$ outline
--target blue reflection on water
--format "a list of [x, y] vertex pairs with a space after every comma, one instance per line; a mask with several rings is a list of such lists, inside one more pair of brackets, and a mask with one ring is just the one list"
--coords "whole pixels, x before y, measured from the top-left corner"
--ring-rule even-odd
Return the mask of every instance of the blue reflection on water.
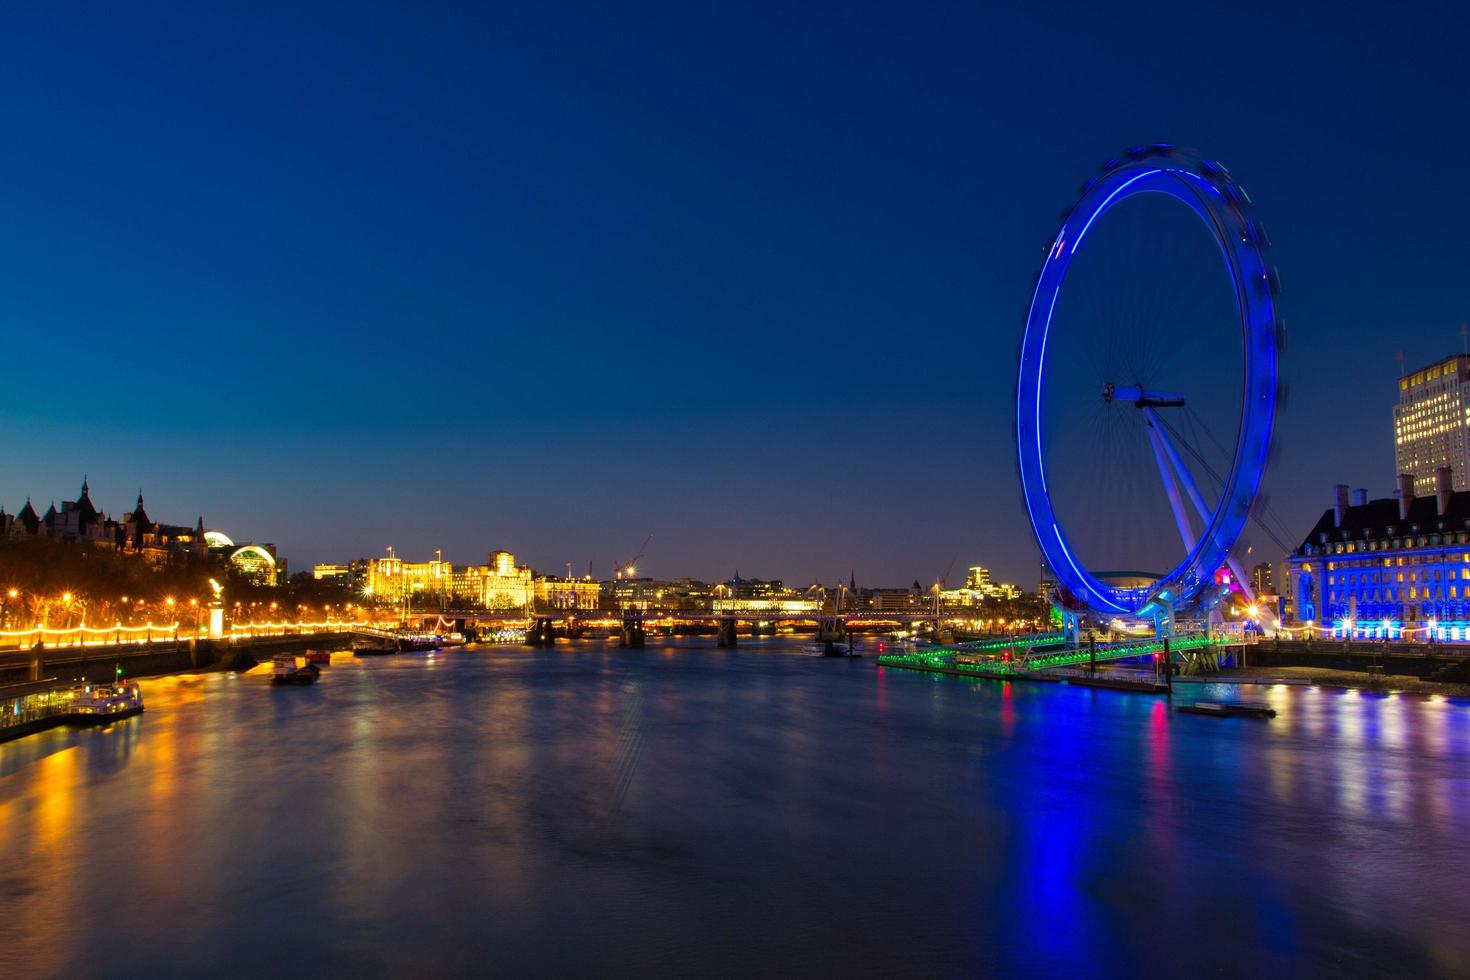
[[[106, 947], [129, 972], [547, 973], [1131, 976], [1180, 972], [1463, 975], [1468, 964], [1465, 828], [1470, 808], [1470, 726], [1464, 704], [1293, 687], [1257, 689], [1280, 712], [1273, 722], [1176, 715], [1162, 698], [1054, 685], [976, 681], [799, 657], [775, 640], [719, 652], [698, 641], [628, 652], [590, 643], [539, 651], [497, 647], [362, 662], [340, 656], [314, 688], [271, 690], [262, 673], [144, 681], [148, 713], [100, 732], [56, 732], [0, 748], [0, 942], [19, 975], [112, 972], [89, 952]], [[1197, 686], [1178, 698], [1240, 697], [1237, 689]]]

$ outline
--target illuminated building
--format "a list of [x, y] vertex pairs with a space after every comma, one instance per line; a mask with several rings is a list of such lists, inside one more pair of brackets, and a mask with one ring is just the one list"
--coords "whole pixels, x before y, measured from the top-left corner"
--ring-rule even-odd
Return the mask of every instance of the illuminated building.
[[537, 608], [551, 610], [597, 611], [601, 598], [601, 584], [590, 577], [578, 578], [569, 578], [549, 576], [542, 576], [534, 578], [534, 594]]
[[359, 559], [346, 564], [320, 563], [313, 566], [312, 575], [314, 580], [340, 586], [359, 593], [367, 582], [371, 561], [364, 559]]
[[792, 614], [803, 614], [808, 613], [815, 615], [821, 611], [821, 604], [819, 599], [792, 597], [782, 597], [750, 598], [714, 598], [712, 602], [712, 611], [716, 613], [747, 614], [773, 613]]
[[910, 589], [875, 588], [870, 590], [864, 590], [863, 596], [869, 609], [875, 612], [900, 612], [922, 610], [925, 606], [926, 596], [920, 592]]
[[795, 614], [817, 614], [822, 610], [820, 597], [788, 588], [779, 580], [742, 579], [737, 572], [732, 579], [716, 586], [712, 593], [712, 611], [716, 613], [749, 614], [772, 613]]
[[1292, 621], [1341, 636], [1400, 639], [1407, 628], [1412, 636], [1422, 639], [1430, 629], [1438, 639], [1470, 639], [1470, 492], [1454, 492], [1449, 466], [1436, 473], [1437, 491], [1431, 496], [1415, 496], [1413, 476], [1401, 474], [1399, 497], [1368, 501], [1365, 489], [1354, 491], [1350, 502], [1347, 486], [1336, 486], [1334, 506], [1326, 511], [1288, 560], [1290, 582], [1284, 590], [1292, 601]]
[[664, 597], [664, 583], [645, 577], [643, 578], [623, 578], [601, 584], [608, 594], [615, 609], [647, 611], [661, 609]]
[[[44, 514], [38, 516], [29, 498], [19, 513], [7, 516], [0, 507], [0, 532], [13, 537], [48, 537], [139, 555], [153, 565], [164, 565], [180, 557], [199, 558], [211, 557], [222, 562], [231, 562], [257, 580], [274, 584], [284, 576], [284, 560], [277, 558], [273, 544], [238, 546], [219, 531], [206, 530], [201, 516], [193, 526], [163, 524], [151, 519], [145, 509], [143, 494], [139, 490], [134, 508], [119, 521], [98, 510], [91, 499], [89, 482], [84, 478], [77, 500], [62, 501], [60, 509], [53, 503]], [[239, 554], [246, 547], [268, 552], [269, 561], [252, 551]]]
[[451, 584], [455, 594], [471, 598], [482, 608], [494, 610], [531, 610], [535, 593], [532, 570], [527, 567], [516, 567], [514, 556], [510, 552], [498, 551], [490, 554], [488, 565], [457, 570]]
[[229, 564], [246, 578], [258, 585], [276, 586], [285, 580], [284, 560], [276, 557], [274, 545], [247, 544], [237, 547], [228, 554]]
[[390, 603], [396, 603], [425, 594], [436, 602], [452, 595], [452, 565], [441, 560], [417, 563], [403, 561], [389, 548], [386, 556], [369, 560], [363, 590], [365, 595]]
[[1412, 475], [1414, 492], [1422, 497], [1436, 493], [1436, 471], [1445, 465], [1451, 469], [1453, 490], [1460, 491], [1470, 489], [1470, 391], [1470, 357], [1458, 355], [1399, 378], [1399, 402], [1394, 408], [1394, 426], [1396, 473]]
[[664, 590], [663, 600], [667, 608], [674, 610], [708, 612], [712, 610], [712, 588], [706, 582], [686, 577], [674, 579], [668, 582]]
[[1276, 594], [1274, 569], [1272, 562], [1261, 562], [1254, 566], [1251, 572], [1251, 583], [1256, 594]]
[[989, 570], [980, 566], [970, 566], [964, 585], [956, 589], [942, 590], [940, 594], [943, 607], [964, 606], [977, 606], [987, 599], [1018, 599], [1022, 593], [1018, 587], [1007, 583], [995, 583], [991, 581]]
[[386, 556], [367, 561], [362, 590], [365, 596], [389, 603], [410, 602], [446, 607], [457, 604], [486, 610], [530, 610], [535, 592], [531, 568], [517, 568], [513, 553], [498, 551], [491, 554], [487, 564], [478, 566], [455, 566], [439, 559], [427, 562], [404, 562], [390, 550]]

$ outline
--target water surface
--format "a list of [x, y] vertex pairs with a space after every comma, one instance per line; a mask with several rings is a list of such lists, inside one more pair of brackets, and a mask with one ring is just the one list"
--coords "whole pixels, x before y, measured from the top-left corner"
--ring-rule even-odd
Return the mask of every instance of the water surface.
[[143, 680], [148, 713], [103, 731], [56, 731], [0, 747], [0, 940], [6, 976], [171, 975], [697, 974], [1138, 976], [1143, 975], [1466, 975], [1470, 968], [1470, 704], [1284, 686], [1251, 691], [1279, 708], [1274, 722], [1178, 716], [1156, 697], [1062, 686], [965, 680], [799, 656], [779, 639], [719, 652], [706, 638], [632, 652], [593, 642], [540, 651], [500, 646], [366, 660], [339, 655], [315, 688], [271, 689], [264, 672]]

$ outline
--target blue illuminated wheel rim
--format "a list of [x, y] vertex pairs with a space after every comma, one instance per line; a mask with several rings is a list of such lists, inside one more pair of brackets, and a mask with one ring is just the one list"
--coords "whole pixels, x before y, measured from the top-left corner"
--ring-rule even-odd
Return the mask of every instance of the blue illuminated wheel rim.
[[[1277, 280], [1264, 255], [1269, 244], [1259, 225], [1248, 215], [1250, 200], [1221, 165], [1191, 158], [1165, 145], [1136, 148], [1105, 166], [1066, 215], [1037, 276], [1020, 353], [1016, 429], [1019, 469], [1025, 504], [1038, 545], [1060, 586], [1073, 600], [1100, 614], [1151, 617], [1168, 607], [1175, 610], [1193, 601], [1213, 580], [1246, 526], [1267, 465], [1276, 408], [1279, 332], [1275, 306]], [[1042, 409], [1049, 330], [1069, 266], [1093, 223], [1112, 207], [1141, 194], [1163, 194], [1185, 204], [1204, 222], [1218, 245], [1236, 300], [1243, 356], [1240, 419], [1232, 460], [1215, 507], [1198, 540], [1182, 561], [1149, 588], [1123, 588], [1107, 584], [1075, 558], [1048, 491]]]

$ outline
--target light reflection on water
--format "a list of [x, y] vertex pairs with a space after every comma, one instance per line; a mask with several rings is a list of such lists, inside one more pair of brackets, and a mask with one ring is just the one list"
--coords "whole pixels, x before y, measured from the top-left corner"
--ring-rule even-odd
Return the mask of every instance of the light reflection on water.
[[315, 688], [272, 690], [262, 670], [144, 681], [148, 713], [104, 731], [56, 731], [0, 747], [0, 942], [8, 975], [330, 973], [378, 975], [612, 973], [1118, 976], [1175, 972], [1206, 960], [1225, 972], [1463, 975], [1470, 966], [1465, 835], [1470, 823], [1470, 704], [1299, 687], [1190, 689], [1177, 699], [1241, 696], [1270, 702], [1280, 713], [1272, 722], [1177, 715], [1159, 698], [1057, 685], [980, 682], [794, 656], [775, 639], [720, 652], [702, 640], [629, 652], [594, 643], [546, 651], [493, 647], [362, 661], [339, 655]]

